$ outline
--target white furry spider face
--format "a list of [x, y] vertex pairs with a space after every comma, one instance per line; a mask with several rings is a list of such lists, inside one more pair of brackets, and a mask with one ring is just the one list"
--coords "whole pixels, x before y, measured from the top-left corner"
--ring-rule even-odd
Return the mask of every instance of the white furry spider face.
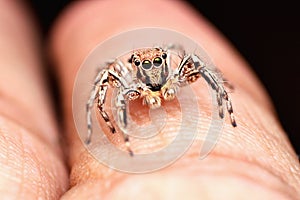
[[166, 62], [167, 54], [166, 52], [159, 48], [148, 48], [146, 49], [142, 49], [135, 52], [134, 53], [131, 60], [133, 68], [137, 69], [136, 70], [136, 77], [139, 79], [148, 86], [153, 91], [159, 91], [161, 88], [166, 82], [166, 78], [167, 78], [169, 73], [169, 69]]

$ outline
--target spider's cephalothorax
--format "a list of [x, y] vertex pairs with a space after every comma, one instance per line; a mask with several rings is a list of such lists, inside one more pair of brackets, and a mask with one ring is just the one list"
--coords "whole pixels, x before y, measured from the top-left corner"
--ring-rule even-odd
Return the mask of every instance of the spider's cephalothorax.
[[[88, 130], [87, 143], [89, 143], [91, 138], [92, 132], [91, 109], [93, 108], [95, 101], [99, 112], [110, 129], [113, 134], [116, 130], [104, 108], [104, 104], [106, 99], [106, 94], [109, 86], [118, 88], [118, 93], [116, 99], [117, 114], [119, 125], [124, 137], [125, 144], [130, 155], [133, 155], [126, 130], [127, 124], [127, 113], [126, 108], [127, 102], [139, 98], [143, 98], [143, 103], [147, 105], [152, 109], [160, 107], [162, 100], [170, 100], [174, 99], [179, 88], [194, 82], [202, 76], [215, 92], [219, 109], [219, 117], [224, 118], [223, 108], [225, 105], [229, 114], [232, 126], [236, 127], [231, 101], [223, 85], [224, 80], [217, 71], [206, 67], [205, 63], [195, 54], [185, 54], [182, 49], [172, 49], [173, 54], [171, 58], [171, 49], [153, 48], [144, 48], [133, 51], [128, 64], [124, 63], [118, 59], [108, 63], [106, 68], [99, 72], [94, 82], [94, 87], [92, 91], [86, 107], [87, 111], [87, 124]], [[176, 68], [170, 66], [171, 60], [172, 59], [181, 60]]]
[[[160, 107], [161, 103], [161, 98], [168, 100], [172, 100], [175, 96], [175, 91], [171, 90], [166, 92], [167, 87], [167, 83], [169, 76], [170, 70], [168, 63], [168, 57], [167, 52], [160, 48], [148, 48], [146, 49], [142, 49], [134, 52], [130, 60], [129, 61], [132, 65], [133, 71], [133, 75], [140, 83], [146, 87], [140, 89], [140, 93], [143, 97], [143, 102], [148, 105], [152, 108], [156, 108]], [[167, 97], [167, 93], [171, 93], [168, 95]]]
[[153, 48], [155, 49], [146, 49], [140, 50], [136, 52], [132, 55], [132, 64], [136, 69], [136, 77], [139, 79], [148, 86], [150, 90], [155, 91], [159, 91], [161, 88], [166, 82], [169, 72], [168, 66], [166, 62], [167, 55], [166, 52], [165, 52], [158, 48]]

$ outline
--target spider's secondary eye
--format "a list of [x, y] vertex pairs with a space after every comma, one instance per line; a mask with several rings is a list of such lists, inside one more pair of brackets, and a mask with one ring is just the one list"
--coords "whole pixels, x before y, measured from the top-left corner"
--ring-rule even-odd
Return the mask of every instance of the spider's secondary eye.
[[167, 58], [167, 54], [165, 53], [163, 53], [162, 56], [163, 59], [166, 59]]
[[134, 55], [132, 55], [128, 60], [129, 63], [132, 63], [133, 61]]
[[134, 63], [137, 67], [138, 66], [140, 65], [140, 61], [139, 60], [135, 60]]
[[152, 66], [151, 62], [148, 60], [144, 60], [146, 61], [143, 61], [142, 65], [143, 69], [147, 70], [151, 68]]
[[156, 57], [153, 61], [154, 66], [158, 67], [159, 66], [162, 64], [162, 59], [160, 57]]

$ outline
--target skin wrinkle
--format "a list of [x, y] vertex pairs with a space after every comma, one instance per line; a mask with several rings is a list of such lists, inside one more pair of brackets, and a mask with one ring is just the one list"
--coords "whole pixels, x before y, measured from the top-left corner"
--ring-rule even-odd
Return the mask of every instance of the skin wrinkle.
[[[271, 170], [269, 170], [264, 166], [258, 163], [255, 163], [246, 159], [237, 158], [226, 155], [221, 153], [218, 153], [214, 154], [214, 153], [210, 156], [215, 157], [219, 157], [226, 160], [226, 162], [236, 161], [241, 163], [242, 164], [246, 164], [250, 166], [251, 170], [255, 170], [257, 169], [262, 170], [264, 174], [263, 175], [267, 174], [267, 176], [272, 176], [273, 179], [276, 179], [277, 183], [277, 185], [276, 186], [268, 184], [270, 183], [269, 182], [264, 181], [268, 179], [263, 180], [261, 179], [258, 181], [258, 177], [256, 177], [256, 174], [249, 174], [249, 172], [242, 171], [240, 172], [229, 168], [224, 174], [234, 176], [241, 177], [245, 179], [245, 180], [249, 180], [253, 182], [253, 184], [257, 184], [257, 182], [258, 182], [263, 186], [275, 191], [279, 191], [283, 193], [289, 190], [289, 194], [296, 194], [296, 190], [288, 184], [286, 184], [286, 181], [276, 174]], [[281, 186], [284, 185], [284, 187]], [[261, 173], [260, 176], [262, 175]]]
[[[61, 174], [54, 165], [45, 165], [45, 160], [41, 159], [41, 157], [38, 157], [39, 151], [35, 151], [35, 149], [29, 149], [27, 157], [31, 157], [34, 162], [36, 165], [35, 169], [37, 169], [39, 174], [41, 187], [39, 187], [41, 194], [46, 191], [46, 196], [51, 196], [55, 195], [55, 191], [63, 191], [67, 188], [64, 188], [59, 184], [56, 182], [64, 180], [67, 177], [62, 177]], [[59, 158], [60, 160], [61, 168], [65, 170], [64, 166], [64, 162], [62, 156], [60, 159], [59, 156], [55, 154], [55, 159]], [[47, 152], [47, 160], [49, 159], [48, 156], [48, 151], [44, 151]], [[48, 188], [52, 188], [52, 191], [46, 189]], [[58, 197], [53, 197], [50, 199], [55, 198], [55, 199]], [[30, 144], [27, 145], [30, 146]]]
[[[0, 115], [1, 116], [8, 119], [8, 120], [13, 121], [18, 124], [19, 124], [27, 130], [35, 135], [40, 140], [46, 143], [49, 142], [49, 143], [56, 152], [60, 155], [59, 143], [57, 139], [48, 140], [48, 139], [44, 137], [44, 133], [43, 135], [40, 134], [41, 130], [39, 130], [40, 128], [28, 124], [26, 120], [32, 120], [32, 118], [28, 118], [24, 120], [24, 116], [28, 115], [28, 113], [30, 113], [29, 107], [28, 109], [22, 102], [18, 102], [15, 98], [11, 97], [7, 97], [7, 95], [2, 95], [0, 94], [1, 95], [0, 104]], [[13, 114], [18, 112], [18, 115]], [[18, 105], [17, 107], [14, 105]], [[32, 123], [35, 124], [37, 123]]]
[[[24, 165], [24, 160], [22, 160], [21, 163], [22, 167], [21, 168], [21, 181], [19, 186], [19, 190], [17, 194], [17, 199], [22, 195], [23, 191], [23, 185], [25, 180], [24, 175], [25, 166]], [[20, 136], [20, 144], [22, 151], [21, 158], [22, 156], [25, 160], [25, 151], [24, 147], [22, 133]]]
[[[7, 162], [4, 169], [9, 170], [11, 175], [6, 177], [8, 179], [2, 179], [10, 182], [6, 183], [19, 187], [20, 194], [15, 192], [10, 195], [14, 195], [18, 194], [21, 199], [32, 196], [31, 200], [35, 195], [36, 190], [42, 191], [41, 196], [44, 198], [58, 199], [58, 196], [54, 196], [67, 189], [63, 182], [66, 174], [64, 171], [59, 172], [54, 176], [49, 176], [49, 171], [53, 171], [58, 170], [53, 165], [60, 165], [61, 169], [63, 169], [62, 161], [57, 158], [55, 153], [42, 142], [38, 142], [39, 144], [34, 151], [30, 144], [39, 141], [34, 137], [30, 136], [26, 130], [19, 126], [1, 117], [1, 138], [4, 138], [0, 144], [0, 148], [5, 150], [7, 155]], [[19, 175], [20, 178], [14, 179], [16, 171]], [[41, 163], [45, 163], [45, 160], [48, 164], [49, 160], [51, 164], [46, 166]], [[0, 166], [2, 166], [3, 159], [0, 159]], [[14, 136], [8, 135], [12, 132], [15, 132]], [[15, 145], [11, 148], [7, 148], [13, 143]], [[3, 127], [6, 127], [7, 131], [3, 132]], [[37, 158], [37, 152], [41, 155]], [[44, 156], [47, 151], [47, 158]], [[48, 174], [48, 177], [43, 175]], [[9, 195], [8, 193], [3, 194]], [[21, 167], [18, 165], [21, 164]], [[18, 162], [14, 161], [18, 160]]]
[[[79, 171], [73, 172], [71, 176], [74, 179], [81, 177], [80, 179], [83, 179], [83, 183], [84, 182], [91, 177], [100, 177], [98, 176], [102, 173], [101, 171], [99, 175], [92, 175], [94, 174], [90, 171], [94, 169], [89, 169], [89, 175], [88, 177], [84, 176], [81, 175]], [[255, 165], [257, 165], [262, 168], [266, 168], [265, 165], [259, 164], [259, 162], [255, 162], [251, 160], [245, 159], [243, 159], [244, 162], [248, 162], [251, 164], [255, 163]], [[287, 180], [282, 180], [278, 174], [275, 174], [271, 171], [268, 172], [274, 175], [274, 177], [275, 177], [279, 178], [282, 182], [289, 183], [285, 181]], [[226, 154], [222, 154], [223, 157], [227, 158], [231, 158], [231, 157], [238, 160], [242, 159], [240, 157], [234, 158], [233, 154], [228, 157]], [[86, 162], [87, 167], [90, 168], [87, 166], [91, 165], [95, 167], [93, 163], [94, 161], [91, 163], [90, 164], [91, 160]], [[85, 171], [87, 170], [84, 166], [79, 168], [81, 168], [81, 170]], [[231, 135], [230, 133], [226, 132], [222, 135]], [[82, 156], [86, 155], [85, 154], [84, 152], [83, 155], [80, 156], [82, 160], [84, 160]], [[78, 167], [74, 166], [73, 169], [75, 169]], [[95, 169], [93, 170], [97, 171], [100, 169]], [[215, 154], [211, 154], [209, 157], [214, 155]], [[78, 179], [75, 182], [77, 181], [80, 182]], [[112, 177], [108, 178], [111, 179]], [[195, 151], [198, 152], [198, 150]], [[198, 157], [198, 156], [199, 155], [195, 156]], [[96, 164], [95, 164], [96, 166], [98, 165]], [[75, 176], [75, 177], [73, 176], [74, 174]], [[103, 180], [104, 182], [106, 181], [104, 180]], [[73, 182], [72, 180], [71, 182]], [[284, 185], [286, 185], [285, 183]]]
[[[12, 143], [12, 142], [8, 140], [8, 138], [3, 135], [3, 130], [1, 130], [2, 134], [1, 135], [1, 141], [2, 141], [0, 146], [1, 150], [1, 154], [2, 152], [6, 152], [6, 157], [2, 157], [2, 158], [0, 163], [2, 167], [1, 166], [1, 171], [5, 170], [4, 172], [1, 172], [6, 178], [18, 183], [18, 184], [22, 184], [22, 180], [23, 175], [22, 171], [14, 171], [15, 169], [22, 168], [24, 169], [23, 164], [23, 162], [19, 163], [14, 162], [15, 153], [20, 154], [22, 155], [23, 153], [22, 148], [20, 151], [19, 145], [13, 144]], [[9, 176], [12, 172], [16, 175], [13, 176]], [[3, 163], [4, 165], [1, 164], [2, 162], [3, 160], [7, 162]], [[11, 144], [9, 145], [1, 145], [3, 144]], [[10, 152], [12, 150], [15, 152]], [[4, 181], [5, 179], [1, 180]], [[11, 166], [11, 168], [8, 167]], [[5, 147], [7, 148], [2, 148]], [[18, 165], [20, 164], [21, 166]]]
[[[281, 173], [285, 175], [288, 170], [293, 177], [290, 178], [294, 184], [294, 187], [300, 183], [299, 177], [300, 171], [299, 167], [299, 163], [290, 161], [297, 161], [296, 155], [290, 145], [288, 145], [286, 135], [277, 133], [283, 132], [282, 128], [278, 126], [276, 120], [272, 117], [265, 118], [260, 117], [262, 116], [261, 110], [256, 107], [251, 107], [255, 109], [250, 111], [249, 112], [248, 105], [249, 104], [245, 104], [245, 101], [241, 101], [243, 102], [243, 107], [250, 119], [248, 122], [254, 123], [249, 125], [245, 130], [249, 130], [253, 129], [261, 136], [252, 139], [253, 142], [257, 142], [256, 138], [260, 139], [259, 143], [261, 143], [260, 147], [264, 147], [262, 152], [268, 152], [273, 160], [270, 164], [274, 162], [280, 165]], [[298, 176], [290, 170], [292, 168], [298, 170]], [[266, 124], [273, 124], [268, 129], [266, 126]], [[276, 159], [277, 156], [281, 156], [281, 159]], [[287, 166], [286, 163], [291, 163], [291, 166]], [[252, 134], [244, 134], [245, 136], [249, 136]], [[283, 148], [277, 148], [282, 146], [286, 150], [283, 150]], [[254, 145], [246, 145], [252, 147], [256, 145]], [[271, 164], [270, 167], [274, 167]], [[282, 145], [277, 146], [281, 143]], [[254, 112], [256, 114], [254, 117]], [[285, 181], [288, 183], [290, 181]], [[288, 152], [284, 151], [289, 150]], [[244, 140], [249, 141], [250, 140]]]
[[[235, 177], [220, 176], [212, 175], [211, 174], [208, 178], [205, 174], [201, 176], [183, 176], [175, 177], [167, 175], [163, 176], [156, 176], [148, 177], [146, 181], [138, 185], [133, 184], [141, 180], [137, 177], [133, 177], [128, 179], [117, 188], [104, 196], [104, 199], [130, 199], [134, 198], [153, 199], [184, 199], [188, 194], [191, 198], [188, 199], [199, 199], [199, 195], [203, 199], [223, 199], [228, 191], [224, 187], [220, 187], [221, 184], [230, 184], [230, 189], [234, 186], [239, 189], [240, 188], [247, 188], [248, 192], [252, 193], [252, 196], [241, 196], [241, 191], [238, 190], [235, 194], [231, 196], [231, 199], [247, 199], [245, 198], [253, 199], [262, 198], [261, 193], [257, 195], [257, 190], [263, 192], [264, 196], [267, 194], [268, 199], [292, 199], [291, 195], [283, 194], [280, 191], [266, 190], [261, 191], [260, 187], [254, 184], [250, 184], [247, 182], [243, 182], [241, 183], [239, 179]], [[208, 179], [213, 177], [217, 179], [214, 189], [207, 187]], [[162, 192], [163, 187], [158, 187], [160, 184], [167, 188], [167, 192]], [[135, 185], [132, 187], [127, 189], [126, 185]], [[181, 188], [181, 190], [176, 190], [176, 188]], [[161, 178], [160, 182], [156, 181]], [[215, 192], [216, 189], [219, 192]], [[198, 184], [193, 184], [196, 182]], [[124, 192], [126, 194], [124, 197]]]
[[[275, 144], [270, 145], [270, 141], [273, 139], [267, 140], [264, 139], [264, 135], [270, 135], [264, 130], [252, 132], [250, 128], [254, 126], [252, 124], [248, 127], [243, 127], [242, 123], [239, 126], [240, 130], [244, 133], [242, 137], [240, 147], [244, 155], [246, 155], [248, 160], [262, 164], [266, 168], [272, 169], [274, 171], [275, 175], [282, 178], [286, 184], [290, 185], [298, 191], [297, 185], [299, 184], [299, 180], [290, 173], [286, 173], [291, 170], [289, 170], [290, 166], [286, 165], [286, 164], [280, 166], [275, 158], [274, 160], [274, 156], [279, 155], [283, 155], [287, 153], [283, 151], [283, 147]], [[291, 155], [289, 154], [289, 160], [281, 160], [282, 163], [289, 163], [293, 160]], [[253, 151], [259, 152], [256, 155], [266, 155], [264, 156], [253, 157]], [[251, 138], [252, 133], [258, 133], [261, 136], [255, 136]], [[276, 153], [272, 151], [274, 149], [280, 149], [280, 152]], [[224, 141], [226, 144], [226, 140], [222, 140], [217, 144], [222, 145]], [[292, 163], [296, 167], [298, 163]], [[299, 172], [299, 167], [297, 167], [297, 168]], [[260, 139], [261, 140], [257, 140], [257, 138]], [[277, 141], [279, 140], [274, 139]]]
[[[269, 185], [269, 182], [259, 182], [261, 183], [270, 190], [277, 193], [284, 194], [287, 188], [288, 192], [289, 196], [294, 198], [292, 199], [296, 199], [295, 192], [291, 187], [285, 186], [286, 188], [282, 188], [282, 180], [276, 176], [270, 171], [266, 170], [265, 168], [252, 163], [246, 160], [241, 161], [240, 159], [237, 159], [224, 155], [215, 153], [210, 156], [210, 160], [214, 159], [215, 160], [217, 159], [226, 160], [226, 162], [234, 162], [239, 163], [243, 165], [249, 165], [252, 170], [261, 170], [268, 176], [272, 176], [273, 180], [275, 178], [279, 182], [276, 187]], [[94, 184], [89, 183], [90, 185], [99, 184], [99, 188], [102, 188], [102, 193], [107, 193], [104, 191], [112, 191], [116, 188], [123, 184], [123, 182], [129, 179], [142, 176], [138, 175], [130, 176], [126, 174], [115, 174], [116, 176], [105, 175], [108, 177], [93, 176], [87, 179]], [[203, 175], [209, 175], [210, 172], [215, 176], [220, 176], [225, 175], [229, 177], [234, 177], [243, 179], [245, 181], [250, 181], [257, 184], [257, 179], [256, 174], [252, 173], [250, 176], [244, 171], [239, 172], [230, 170], [230, 167], [226, 170], [221, 169], [217, 170], [215, 167], [211, 169], [211, 166], [205, 167], [207, 165], [203, 165], [203, 163], [198, 163], [205, 168], [201, 170]], [[177, 166], [173, 166], [169, 167], [169, 174], [172, 174], [172, 170], [177, 172], [177, 176], [185, 175], [186, 170], [191, 172], [189, 173], [195, 175], [199, 173], [199, 169], [194, 165], [190, 166], [191, 159], [197, 159], [199, 154], [195, 153], [188, 156], [188, 159], [182, 159], [178, 162]], [[71, 190], [76, 191], [78, 187], [84, 187], [85, 182], [74, 185]], [[163, 171], [147, 174], [144, 176], [156, 176], [159, 174], [164, 174]], [[107, 188], [104, 186], [106, 181], [110, 182], [111, 187]], [[178, 171], [178, 169], [186, 169], [183, 171]], [[106, 173], [99, 173], [103, 175], [106, 174]], [[67, 195], [71, 193], [70, 191], [67, 194]], [[194, 160], [191, 162], [195, 163]], [[144, 180], [146, 178], [143, 176]], [[99, 178], [94, 178], [92, 177], [97, 177]], [[95, 170], [95, 172], [99, 170]], [[112, 173], [108, 173], [107, 174], [111, 174]]]
[[[243, 180], [252, 182], [253, 184], [257, 184], [258, 181], [262, 186], [263, 186], [271, 190], [278, 191], [282, 192], [283, 194], [286, 190], [290, 191], [290, 194], [295, 194], [295, 190], [285, 185], [285, 187], [282, 187], [282, 183], [285, 183], [281, 178], [275, 175], [272, 171], [267, 169], [263, 166], [256, 163], [250, 162], [249, 161], [245, 159], [241, 159], [233, 157], [220, 153], [216, 152], [218, 153], [212, 153], [210, 159], [218, 159], [223, 160], [227, 162], [233, 162], [240, 166], [240, 168], [245, 167], [245, 165], [251, 169], [251, 173], [245, 171], [241, 171], [234, 169], [229, 168], [225, 171], [226, 170], [222, 171], [224, 169], [212, 169], [211, 166], [206, 168], [205, 167], [206, 172], [212, 173], [212, 174], [216, 176], [221, 175], [219, 176], [225, 175], [229, 177], [234, 177], [243, 179]], [[183, 165], [182, 168], [188, 168], [190, 164], [189, 165], [187, 161], [191, 159], [197, 159], [198, 155], [194, 153], [194, 154], [189, 155], [187, 160], [185, 160]], [[268, 178], [264, 180], [261, 178], [256, 176], [256, 173], [253, 173], [253, 171], [260, 171], [264, 173], [258, 173], [261, 175]], [[272, 185], [270, 185], [268, 181], [267, 183], [265, 180], [270, 179], [275, 180], [276, 178], [276, 186]], [[196, 171], [195, 172], [190, 174], [196, 174], [197, 169], [193, 169]], [[194, 170], [192, 169], [191, 169], [192, 172]], [[183, 166], [186, 165], [185, 167]]]
[[[57, 181], [52, 177], [51, 179], [50, 176], [46, 177], [48, 175], [46, 171], [41, 170], [46, 168], [43, 165], [42, 167], [42, 163], [33, 153], [33, 160], [35, 160], [37, 165], [36, 167], [38, 175], [40, 182], [38, 183], [40, 186], [39, 188], [38, 186], [38, 191], [37, 196], [39, 197], [46, 196], [50, 196], [50, 194], [52, 194], [55, 192], [52, 192], [49, 194], [48, 189], [47, 191], [46, 187], [53, 188], [53, 187], [54, 186], [50, 185], [52, 181]], [[45, 192], [45, 194], [42, 193]], [[52, 198], [54, 198], [53, 196]]]
[[[82, 176], [79, 171], [72, 171], [72, 174], [76, 175], [75, 176], [75, 177], [71, 175], [75, 180], [77, 176], [81, 178], [83, 182], [82, 182], [77, 179], [75, 182], [80, 185], [86, 183], [86, 181], [89, 181], [95, 179], [95, 177], [99, 177], [95, 180], [102, 178], [101, 179], [104, 185], [106, 180], [107, 181], [111, 181], [113, 179], [118, 185], [119, 181], [115, 179], [113, 175], [113, 177], [109, 177], [106, 179], [103, 178], [103, 175], [107, 174], [106, 169], [102, 169], [100, 166], [96, 167], [98, 165], [96, 161], [91, 158], [89, 158], [93, 160], [89, 160], [85, 162], [85, 166], [80, 167], [82, 171], [83, 170], [86, 170], [86, 167], [90, 168], [89, 169], [89, 173], [87, 177]], [[247, 159], [242, 159], [239, 157], [235, 157], [232, 155], [223, 154], [218, 151], [217, 153], [213, 153], [209, 155], [209, 159], [216, 158], [214, 157], [219, 157], [228, 161], [233, 160], [240, 162], [245, 162], [246, 164], [253, 165], [253, 167], [260, 168], [264, 170], [268, 173], [271, 174], [281, 182], [285, 182], [286, 183], [286, 180], [281, 179], [281, 177], [276, 174], [271, 170], [266, 170], [267, 168], [263, 165], [256, 162], [250, 161]], [[196, 153], [188, 154], [187, 158], [190, 158], [186, 160], [182, 159], [186, 164], [187, 165], [189, 165], [191, 159], [197, 159], [199, 155], [198, 154], [198, 149], [196, 149]], [[287, 188], [291, 194], [296, 192], [291, 188]], [[81, 156], [82, 160], [86, 160], [82, 156], [86, 156], [86, 154], [85, 154]], [[74, 166], [73, 169], [77, 169], [79, 167]], [[119, 176], [121, 174], [116, 173], [116, 176]], [[178, 168], [179, 168], [177, 164], [175, 164], [177, 169]], [[248, 174], [243, 174], [247, 177], [250, 177], [246, 175]], [[181, 168], [187, 168], [181, 166]], [[253, 178], [253, 181], [255, 181], [255, 178]], [[95, 172], [91, 172], [91, 170], [93, 171]], [[72, 180], [71, 178], [71, 182], [73, 182]], [[206, 171], [205, 174], [207, 173]]]
[[[272, 160], [272, 162], [278, 163], [276, 164], [280, 166], [281, 172], [283, 174], [288, 174], [291, 176], [284, 176], [282, 177], [287, 178], [286, 182], [291, 184], [293, 187], [298, 189], [297, 186], [300, 182], [299, 176], [300, 172], [299, 163], [295, 162], [291, 162], [293, 161], [297, 161], [295, 155], [292, 155], [285, 150], [289, 148], [285, 141], [286, 140], [279, 140], [279, 143], [286, 148], [278, 148], [279, 145], [275, 143], [272, 137], [274, 134], [273, 135], [269, 134], [265, 134], [261, 137], [265, 140], [261, 141], [266, 143], [265, 144], [269, 145], [267, 150], [270, 151]], [[291, 171], [292, 168], [297, 170], [298, 174], [297, 175]], [[292, 163], [289, 165], [285, 164], [287, 163]], [[271, 136], [270, 138], [268, 137]]]
[[[14, 176], [9, 176], [9, 174], [11, 174], [15, 168], [18, 168], [18, 163], [13, 162], [10, 162], [14, 160], [10, 158], [13, 157], [14, 153], [19, 150], [15, 144], [8, 140], [8, 138], [3, 136], [4, 131], [2, 129], [1, 132], [2, 133], [0, 136], [1, 140], [0, 141], [0, 150], [1, 148], [0, 154], [2, 154], [0, 162], [1, 169], [2, 168], [0, 172], [1, 176], [11, 180], [12, 181], [19, 183], [21, 182], [21, 179], [19, 178], [21, 175], [22, 174], [18, 171], [14, 171]], [[13, 164], [12, 168], [10, 168], [6, 167], [12, 164], [10, 163], [14, 163]], [[14, 152], [11, 152], [8, 150], [12, 150], [13, 148]], [[2, 145], [3, 143], [6, 144], [10, 144], [8, 145]], [[3, 152], [5, 152], [5, 156], [3, 156]], [[3, 187], [1, 187], [0, 186], [1, 190], [3, 190]], [[2, 179], [1, 182], [0, 183], [6, 179]], [[5, 171], [2, 170], [4, 169]]]

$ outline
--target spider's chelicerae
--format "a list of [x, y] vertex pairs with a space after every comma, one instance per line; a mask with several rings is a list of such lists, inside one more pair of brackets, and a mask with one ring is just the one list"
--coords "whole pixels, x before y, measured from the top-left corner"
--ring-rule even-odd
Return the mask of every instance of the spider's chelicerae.
[[[217, 71], [209, 68], [205, 64], [196, 54], [186, 54], [182, 48], [174, 48], [170, 47], [166, 49], [160, 48], [146, 48], [135, 50], [132, 54], [127, 64], [118, 59], [108, 63], [106, 68], [100, 71], [97, 75], [94, 82], [94, 87], [92, 91], [86, 107], [87, 117], [87, 123], [88, 133], [86, 143], [90, 143], [92, 134], [92, 129], [91, 110], [96, 102], [98, 110], [104, 120], [112, 133], [117, 132], [104, 108], [108, 87], [113, 87], [118, 89], [116, 100], [117, 116], [119, 124], [128, 152], [133, 155], [130, 145], [129, 138], [126, 132], [127, 120], [127, 115], [126, 106], [128, 102], [139, 98], [143, 98], [143, 104], [147, 105], [152, 109], [160, 107], [163, 100], [169, 101], [174, 99], [180, 87], [190, 84], [203, 77], [205, 80], [215, 92], [217, 101], [219, 108], [219, 117], [224, 118], [223, 107], [226, 103], [226, 108], [229, 114], [232, 126], [236, 128], [236, 122], [233, 113], [232, 104], [227, 92], [223, 86], [224, 81]], [[172, 58], [181, 60], [176, 68], [171, 67]], [[176, 55], [171, 52], [177, 51]]]

